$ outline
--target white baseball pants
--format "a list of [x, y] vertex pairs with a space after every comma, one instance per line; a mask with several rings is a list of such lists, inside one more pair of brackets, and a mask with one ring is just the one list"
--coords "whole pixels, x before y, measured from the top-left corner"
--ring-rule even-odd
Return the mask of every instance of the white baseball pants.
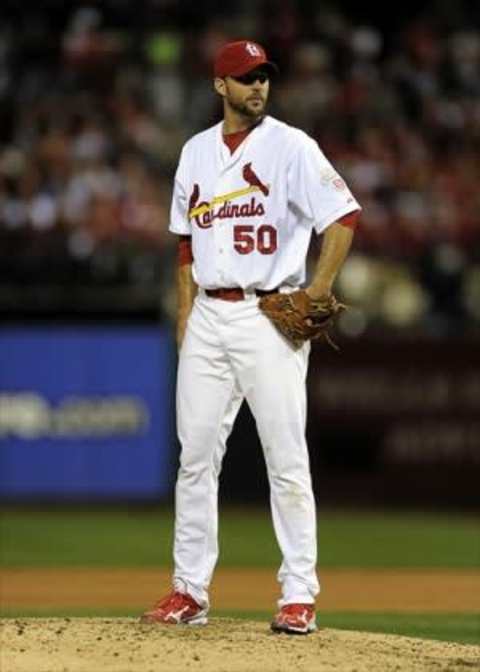
[[258, 308], [258, 299], [254, 294], [241, 301], [233, 302], [209, 297], [200, 289], [190, 315], [179, 358], [177, 385], [177, 428], [182, 449], [176, 488], [176, 506], [174, 556], [174, 588], [190, 593], [200, 604], [208, 606], [208, 590], [218, 555], [218, 482], [227, 440], [242, 401], [245, 397], [255, 419], [266, 463], [274, 528], [283, 559], [278, 575], [282, 590], [279, 606], [293, 602], [312, 603], [319, 589], [316, 573], [316, 514], [305, 435], [306, 415], [306, 378], [310, 346], [308, 342], [295, 352]]

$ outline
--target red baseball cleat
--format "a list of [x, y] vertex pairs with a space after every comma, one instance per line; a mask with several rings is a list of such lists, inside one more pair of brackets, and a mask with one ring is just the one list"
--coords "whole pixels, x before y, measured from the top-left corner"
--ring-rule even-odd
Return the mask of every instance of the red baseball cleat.
[[274, 632], [292, 634], [309, 634], [317, 629], [315, 618], [315, 608], [313, 604], [292, 603], [282, 607], [275, 617], [271, 624], [271, 628]]
[[176, 625], [182, 624], [197, 625], [204, 625], [208, 623], [207, 615], [208, 609], [200, 606], [189, 594], [176, 591], [172, 591], [169, 595], [155, 603], [153, 609], [144, 613], [140, 618], [140, 622], [152, 624], [156, 623]]

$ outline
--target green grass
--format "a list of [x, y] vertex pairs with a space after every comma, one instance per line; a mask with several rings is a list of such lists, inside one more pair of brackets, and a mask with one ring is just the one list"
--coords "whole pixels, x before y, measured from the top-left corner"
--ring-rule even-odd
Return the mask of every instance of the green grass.
[[[155, 510], [37, 511], [4, 509], [0, 514], [0, 564], [4, 566], [25, 567], [71, 566], [124, 567], [170, 566], [173, 531], [173, 512], [168, 509]], [[473, 516], [450, 514], [339, 512], [319, 511], [319, 566], [324, 567], [430, 567], [471, 568], [480, 567], [480, 538], [478, 522]], [[222, 510], [220, 524], [221, 566], [263, 567], [277, 566], [280, 559], [268, 511], [263, 510]]]
[[480, 614], [402, 614], [380, 613], [328, 613], [320, 615], [319, 620], [325, 627], [342, 629], [394, 634], [429, 639], [459, 642], [467, 644], [480, 644]]
[[[400, 635], [419, 638], [480, 645], [480, 614], [432, 614], [358, 613], [329, 613], [320, 611], [317, 618], [320, 628], [328, 628]], [[35, 617], [130, 617], [137, 618], [140, 612], [130, 609], [108, 609], [96, 608], [94, 609], [54, 610], [50, 609], [28, 610], [1, 610], [0, 616], [10, 618]], [[266, 629], [272, 617], [272, 612], [248, 611], [223, 611], [211, 610], [211, 618], [220, 617], [238, 618], [265, 622]]]

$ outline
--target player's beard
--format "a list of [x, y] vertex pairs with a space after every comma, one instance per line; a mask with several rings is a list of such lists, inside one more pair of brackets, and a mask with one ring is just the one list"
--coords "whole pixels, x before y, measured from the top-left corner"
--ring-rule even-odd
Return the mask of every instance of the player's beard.
[[231, 98], [228, 98], [229, 105], [236, 113], [248, 118], [252, 120], [257, 120], [263, 116], [265, 112], [266, 104], [266, 100], [259, 96], [254, 97], [262, 103], [254, 106], [249, 104], [249, 100], [247, 99], [243, 101], [237, 101]]

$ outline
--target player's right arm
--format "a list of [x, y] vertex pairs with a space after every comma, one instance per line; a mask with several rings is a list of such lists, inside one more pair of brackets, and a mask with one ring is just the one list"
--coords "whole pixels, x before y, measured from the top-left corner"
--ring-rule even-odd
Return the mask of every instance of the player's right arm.
[[180, 350], [183, 340], [187, 323], [197, 291], [197, 286], [193, 279], [192, 269], [193, 259], [190, 236], [183, 235], [179, 237], [178, 250], [178, 260], [176, 281], [177, 283], [177, 320], [176, 337], [178, 350]]
[[188, 166], [188, 157], [184, 147], [182, 151], [175, 176], [170, 215], [170, 223], [169, 230], [178, 235], [178, 259], [176, 275], [177, 305], [177, 314], [176, 337], [178, 350], [180, 349], [184, 336], [187, 323], [197, 291], [197, 287], [193, 279], [192, 269], [193, 263], [191, 225], [188, 213], [189, 207], [186, 190]]

